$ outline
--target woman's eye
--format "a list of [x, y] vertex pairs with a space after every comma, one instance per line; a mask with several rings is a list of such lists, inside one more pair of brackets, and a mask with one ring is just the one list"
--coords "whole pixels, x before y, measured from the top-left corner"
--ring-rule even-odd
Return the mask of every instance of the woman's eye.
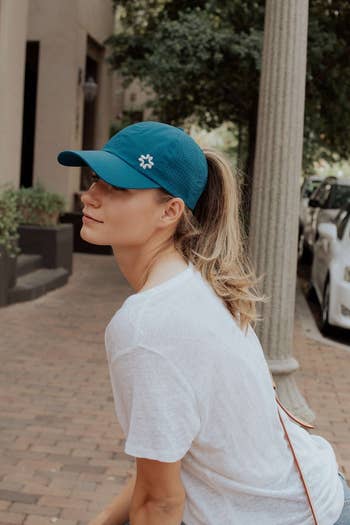
[[100, 179], [100, 177], [94, 173], [90, 174], [90, 184], [92, 184], [99, 181]]

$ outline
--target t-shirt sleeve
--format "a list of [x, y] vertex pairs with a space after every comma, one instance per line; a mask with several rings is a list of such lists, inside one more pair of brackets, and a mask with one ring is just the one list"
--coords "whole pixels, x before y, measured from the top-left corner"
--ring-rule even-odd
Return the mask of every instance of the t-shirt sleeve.
[[136, 457], [140, 457], [167, 462], [177, 461], [183, 457], [190, 448], [193, 440], [199, 431], [200, 421], [196, 399], [192, 388], [180, 371], [169, 359], [158, 352], [141, 346], [137, 346], [115, 355], [109, 360], [109, 367], [116, 414], [126, 438], [124, 449], [125, 453]]

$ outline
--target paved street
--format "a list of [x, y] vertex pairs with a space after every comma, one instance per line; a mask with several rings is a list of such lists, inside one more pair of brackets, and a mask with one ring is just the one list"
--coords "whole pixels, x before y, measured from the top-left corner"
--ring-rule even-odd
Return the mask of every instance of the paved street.
[[[0, 310], [1, 343], [0, 396], [0, 525], [16, 524], [33, 525], [83, 525], [100, 511], [118, 491], [134, 468], [133, 459], [123, 453], [120, 429], [116, 419], [104, 345], [104, 329], [114, 312], [132, 291], [121, 275], [112, 256], [74, 253], [74, 272], [66, 286], [33, 301], [11, 305]], [[319, 337], [299, 286], [297, 292], [295, 335], [295, 356], [301, 368], [294, 374], [300, 389], [317, 416], [314, 432], [323, 436], [334, 445], [340, 468], [350, 480], [350, 346], [342, 345]]]

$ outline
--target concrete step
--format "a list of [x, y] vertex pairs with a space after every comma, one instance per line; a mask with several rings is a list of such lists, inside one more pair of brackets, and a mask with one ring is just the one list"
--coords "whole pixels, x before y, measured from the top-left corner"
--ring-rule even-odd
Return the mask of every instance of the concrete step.
[[49, 291], [64, 285], [68, 281], [69, 273], [64, 267], [52, 268], [54, 269], [46, 268], [37, 269], [19, 277], [16, 282], [16, 286], [8, 291], [8, 304], [30, 300], [37, 298]]
[[41, 254], [22, 254], [24, 253], [18, 255], [17, 260], [16, 272], [17, 280], [21, 276], [29, 273], [35, 270], [43, 267], [43, 259]]

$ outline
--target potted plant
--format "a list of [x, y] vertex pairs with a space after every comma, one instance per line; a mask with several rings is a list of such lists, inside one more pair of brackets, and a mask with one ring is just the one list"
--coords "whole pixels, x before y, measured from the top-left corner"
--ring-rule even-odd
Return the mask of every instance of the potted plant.
[[21, 251], [18, 245], [18, 237], [19, 239], [18, 228], [20, 219], [16, 203], [16, 198], [11, 187], [0, 192], [0, 273], [1, 277], [0, 282], [0, 305], [7, 305], [7, 300], [8, 290], [14, 286], [16, 281], [16, 266], [17, 256]]
[[46, 191], [41, 183], [37, 183], [32, 187], [26, 188], [22, 187], [18, 190], [14, 190], [19, 217], [20, 224], [18, 229], [19, 233], [19, 246], [23, 253], [33, 254], [38, 253], [42, 255], [44, 266], [49, 268], [65, 267], [71, 275], [72, 271], [73, 235], [72, 224], [59, 224], [59, 219], [60, 213], [65, 209], [65, 201], [64, 197], [57, 193]]
[[63, 210], [65, 206], [65, 199], [60, 194], [46, 191], [41, 183], [37, 183], [32, 187], [27, 188], [22, 187], [16, 191], [17, 205], [19, 212], [21, 224], [46, 226], [50, 226], [58, 224], [59, 215]]

